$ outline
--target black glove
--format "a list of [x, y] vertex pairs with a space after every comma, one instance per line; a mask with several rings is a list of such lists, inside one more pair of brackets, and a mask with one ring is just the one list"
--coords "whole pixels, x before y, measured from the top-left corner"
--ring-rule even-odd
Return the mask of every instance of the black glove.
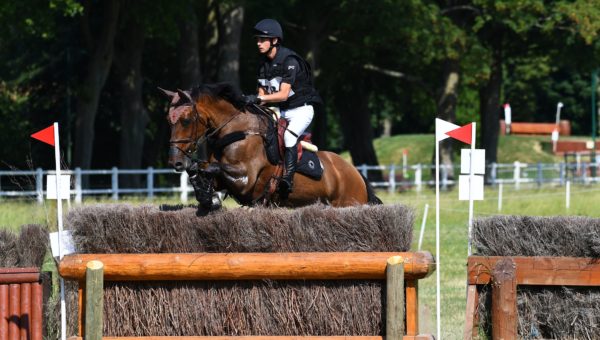
[[244, 103], [247, 105], [255, 104], [259, 104], [261, 103], [261, 99], [256, 95], [251, 94], [253, 95], [248, 95], [244, 96]]

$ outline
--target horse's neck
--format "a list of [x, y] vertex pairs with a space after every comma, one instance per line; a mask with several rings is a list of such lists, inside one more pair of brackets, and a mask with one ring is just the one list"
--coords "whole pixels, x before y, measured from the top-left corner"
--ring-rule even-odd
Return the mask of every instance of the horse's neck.
[[214, 128], [218, 128], [230, 121], [240, 112], [232, 105], [225, 102], [223, 103], [219, 102], [218, 104], [213, 106], [209, 112], [209, 119], [212, 124]]

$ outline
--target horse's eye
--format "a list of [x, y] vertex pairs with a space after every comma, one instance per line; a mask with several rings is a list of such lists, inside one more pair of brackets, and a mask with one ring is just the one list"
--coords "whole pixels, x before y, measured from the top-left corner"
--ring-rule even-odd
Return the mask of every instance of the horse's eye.
[[183, 127], [187, 127], [191, 122], [191, 120], [186, 118], [180, 120]]

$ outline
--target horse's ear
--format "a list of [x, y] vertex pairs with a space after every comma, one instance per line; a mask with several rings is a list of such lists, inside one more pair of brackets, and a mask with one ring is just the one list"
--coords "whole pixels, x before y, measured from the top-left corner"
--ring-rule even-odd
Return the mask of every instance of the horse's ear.
[[160, 87], [157, 87], [159, 91], [160, 91], [167, 96], [171, 98], [174, 97], [176, 93], [172, 91], [167, 90]]
[[178, 89], [177, 92], [178, 93], [180, 98], [185, 98], [191, 103], [193, 103], [192, 97], [188, 91], [184, 91], [180, 89]]

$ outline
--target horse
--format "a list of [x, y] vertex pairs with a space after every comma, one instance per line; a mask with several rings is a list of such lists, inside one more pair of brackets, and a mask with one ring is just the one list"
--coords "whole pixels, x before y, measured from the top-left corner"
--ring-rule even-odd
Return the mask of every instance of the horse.
[[[171, 91], [158, 88], [170, 98], [167, 119], [171, 129], [168, 164], [179, 172], [194, 169], [205, 178], [210, 178], [215, 190], [224, 190], [240, 204], [250, 206], [268, 202], [283, 207], [300, 207], [320, 202], [336, 207], [343, 207], [366, 204], [382, 204], [369, 183], [355, 167], [333, 152], [316, 151], [323, 169], [321, 178], [316, 180], [298, 172], [294, 175], [293, 191], [286, 199], [282, 199], [273, 189], [283, 166], [269, 161], [265, 147], [265, 141], [268, 137], [269, 124], [273, 123], [272, 118], [265, 114], [260, 114], [268, 110], [256, 105], [245, 105], [240, 90], [228, 83], [205, 84], [188, 91], [181, 90]], [[210, 140], [208, 160], [194, 161], [194, 155], [198, 146]]]

